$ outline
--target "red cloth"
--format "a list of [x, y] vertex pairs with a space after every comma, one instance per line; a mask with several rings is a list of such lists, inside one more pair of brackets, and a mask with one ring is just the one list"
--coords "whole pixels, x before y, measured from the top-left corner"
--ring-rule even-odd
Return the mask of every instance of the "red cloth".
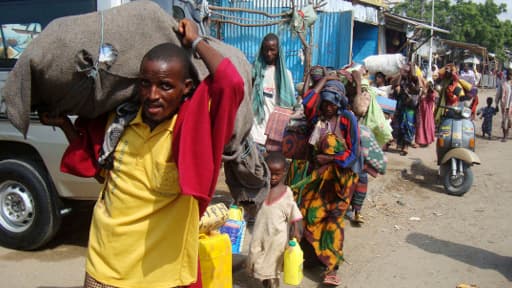
[[283, 142], [284, 133], [285, 129], [288, 124], [291, 117], [293, 113], [293, 110], [289, 108], [285, 108], [276, 106], [270, 115], [267, 124], [265, 132], [266, 136], [267, 134], [267, 138], [278, 142]]
[[[229, 59], [225, 58], [218, 67], [214, 75], [203, 80], [192, 97], [183, 103], [180, 109], [173, 136], [173, 156], [176, 160], [182, 194], [194, 196], [199, 202], [200, 215], [202, 215], [209, 203], [214, 192], [221, 165], [221, 158], [224, 147], [230, 140], [233, 130], [237, 111], [244, 94], [244, 84], [243, 80]], [[209, 100], [211, 100], [210, 112], [208, 110]], [[210, 114], [210, 118], [202, 116]]]
[[62, 172], [81, 177], [94, 177], [98, 172], [100, 168], [99, 168], [97, 160], [99, 156], [99, 152], [101, 148], [105, 134], [105, 129], [108, 119], [108, 113], [93, 119], [77, 118], [74, 124], [81, 138], [79, 138], [69, 144], [62, 157], [60, 169]]

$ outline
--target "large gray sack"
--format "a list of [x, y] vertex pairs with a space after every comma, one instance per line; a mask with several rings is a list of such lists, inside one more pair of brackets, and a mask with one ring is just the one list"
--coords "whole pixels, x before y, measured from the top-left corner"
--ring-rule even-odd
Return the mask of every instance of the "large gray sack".
[[[176, 35], [177, 22], [156, 4], [150, 1], [141, 0], [133, 2], [105, 11], [60, 18], [50, 23], [42, 32], [26, 49], [9, 75], [3, 90], [3, 96], [6, 103], [8, 117], [17, 129], [26, 135], [29, 125], [30, 110], [41, 109], [56, 115], [63, 114], [75, 114], [83, 117], [92, 118], [112, 110], [121, 103], [135, 97], [135, 87], [141, 59], [149, 49], [161, 43], [170, 42], [181, 45]], [[251, 153], [242, 153], [248, 149], [247, 140], [253, 122], [252, 101], [252, 67], [241, 50], [209, 37], [208, 42], [225, 56], [230, 58], [245, 82], [244, 98], [239, 108], [232, 137], [224, 150], [227, 174], [235, 176], [228, 183], [235, 199], [252, 199], [259, 203], [268, 190], [268, 172], [264, 163], [251, 146]], [[110, 66], [101, 63], [95, 67], [102, 41], [118, 50], [117, 60]], [[202, 81], [209, 73], [201, 59], [192, 56], [192, 61]]]
[[[181, 45], [175, 31], [178, 22], [152, 1], [135, 1], [106, 11], [60, 18], [52, 21], [26, 49], [9, 75], [3, 90], [3, 95], [7, 109], [7, 116], [17, 129], [26, 134], [29, 124], [29, 115], [31, 110], [44, 110], [54, 114], [74, 114], [85, 117], [92, 118], [112, 110], [121, 103], [135, 97], [134, 90], [141, 60], [147, 51], [160, 43], [169, 42]], [[244, 55], [238, 49], [211, 38], [212, 45], [231, 59], [246, 82], [245, 98], [250, 97], [251, 67]], [[103, 63], [96, 65], [101, 43], [111, 44], [119, 52], [116, 60], [110, 67]], [[237, 118], [238, 134], [246, 134], [252, 122], [246, 123], [252, 115], [240, 114]], [[193, 62], [202, 80], [209, 74], [202, 60], [194, 58]]]

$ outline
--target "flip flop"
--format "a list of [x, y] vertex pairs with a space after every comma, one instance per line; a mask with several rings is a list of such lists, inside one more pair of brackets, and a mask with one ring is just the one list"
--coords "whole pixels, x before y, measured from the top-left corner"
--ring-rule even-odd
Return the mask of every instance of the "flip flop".
[[341, 285], [341, 281], [339, 277], [336, 275], [330, 275], [328, 274], [324, 276], [323, 285], [336, 286], [334, 287]]
[[354, 213], [353, 218], [352, 217], [351, 221], [358, 224], [362, 224], [365, 223], [365, 222], [362, 215], [359, 213]]

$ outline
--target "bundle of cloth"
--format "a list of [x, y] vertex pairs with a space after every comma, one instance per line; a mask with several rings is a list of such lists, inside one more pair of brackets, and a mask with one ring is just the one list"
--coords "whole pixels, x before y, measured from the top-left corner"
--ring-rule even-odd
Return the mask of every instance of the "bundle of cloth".
[[[377, 97], [378, 93], [376, 88], [369, 85], [369, 81], [365, 78], [362, 78], [360, 83], [361, 87], [361, 94], [352, 95], [352, 99], [348, 100], [352, 102], [352, 110], [357, 117], [359, 117], [359, 122], [369, 128], [373, 133], [375, 139], [381, 146], [383, 145], [392, 139], [391, 127], [386, 119], [382, 108], [377, 101]], [[340, 80], [346, 87], [356, 85], [352, 73], [355, 70], [359, 70], [363, 75], [364, 68], [358, 65], [354, 65], [337, 70], [337, 74]]]
[[379, 55], [372, 55], [365, 58], [363, 62], [369, 73], [373, 74], [378, 72], [382, 72], [386, 75], [391, 75], [398, 74], [402, 65], [406, 64], [406, 58], [401, 54], [381, 54]]
[[[132, 2], [104, 11], [60, 18], [53, 21], [30, 43], [9, 74], [2, 92], [7, 109], [7, 115], [12, 124], [26, 136], [29, 126], [29, 116], [32, 111], [44, 111], [54, 115], [76, 115], [91, 119], [112, 111], [121, 104], [130, 101], [136, 101], [136, 85], [140, 62], [147, 51], [158, 44], [168, 42], [181, 45], [176, 33], [177, 21], [157, 4], [151, 1], [142, 0]], [[254, 153], [245, 154], [247, 139], [253, 122], [251, 65], [241, 51], [214, 38], [206, 37], [211, 45], [231, 60], [245, 81], [244, 98], [237, 113], [234, 131], [230, 142], [224, 148], [225, 161], [235, 161], [229, 167], [235, 175], [241, 170], [249, 170], [249, 180], [252, 190], [268, 186], [267, 174], [262, 172], [266, 164]], [[191, 54], [192, 60], [201, 80], [208, 76], [208, 71], [203, 61]], [[250, 163], [240, 169], [238, 163]]]

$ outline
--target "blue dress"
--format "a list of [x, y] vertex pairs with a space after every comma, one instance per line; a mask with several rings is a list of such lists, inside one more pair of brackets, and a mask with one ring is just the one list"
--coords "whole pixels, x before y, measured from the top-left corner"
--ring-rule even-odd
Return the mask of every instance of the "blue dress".
[[482, 133], [491, 136], [492, 130], [492, 120], [493, 116], [497, 114], [497, 112], [495, 108], [490, 106], [489, 106], [481, 108], [479, 115], [481, 112], [481, 117], [483, 118], [482, 129]]

